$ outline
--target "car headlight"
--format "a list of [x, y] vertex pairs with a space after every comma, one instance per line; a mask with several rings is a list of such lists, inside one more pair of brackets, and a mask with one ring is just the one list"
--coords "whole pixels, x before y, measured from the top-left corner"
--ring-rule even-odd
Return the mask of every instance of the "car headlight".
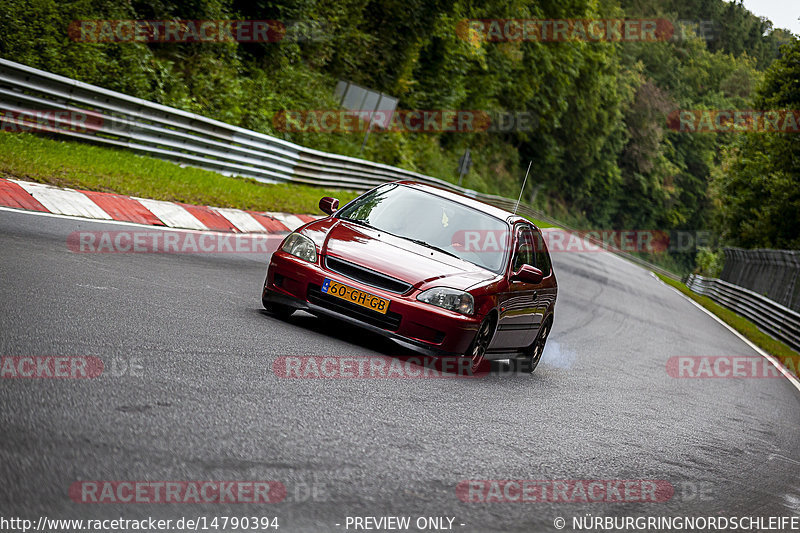
[[313, 241], [308, 237], [298, 233], [291, 233], [285, 240], [281, 248], [283, 251], [302, 259], [315, 263], [317, 259], [316, 247]]
[[420, 301], [460, 313], [466, 315], [471, 315], [474, 310], [474, 299], [472, 295], [464, 291], [443, 287], [436, 287], [420, 293], [416, 298]]

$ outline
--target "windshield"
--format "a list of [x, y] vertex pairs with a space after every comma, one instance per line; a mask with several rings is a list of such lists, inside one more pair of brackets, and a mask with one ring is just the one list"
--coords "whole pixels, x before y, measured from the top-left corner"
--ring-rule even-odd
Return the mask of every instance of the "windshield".
[[475, 209], [433, 194], [397, 184], [391, 184], [379, 188], [353, 201], [337, 213], [338, 218], [352, 221], [437, 249], [488, 270], [498, 273], [504, 268], [505, 248], [509, 229], [506, 222]]

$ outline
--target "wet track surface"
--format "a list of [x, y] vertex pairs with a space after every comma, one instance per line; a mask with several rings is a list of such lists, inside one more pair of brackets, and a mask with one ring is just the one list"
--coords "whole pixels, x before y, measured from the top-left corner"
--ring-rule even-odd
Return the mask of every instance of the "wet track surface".
[[[281, 356], [355, 356], [412, 354], [405, 348], [354, 328], [299, 312], [285, 322], [262, 313], [259, 293], [268, 260], [265, 255], [80, 254], [69, 251], [65, 240], [72, 231], [125, 229], [130, 227], [0, 210], [0, 355], [97, 356], [107, 368], [101, 378], [84, 380], [0, 379], [0, 508], [5, 516], [64, 518], [278, 516], [282, 531], [345, 531], [346, 516], [444, 516], [454, 518], [454, 531], [555, 531], [553, 520], [581, 515], [792, 516], [800, 512], [800, 394], [785, 379], [676, 379], [665, 371], [668, 358], [687, 355], [756, 355], [743, 341], [644, 270], [606, 253], [553, 253], [560, 291], [554, 327], [540, 366], [532, 376], [511, 374], [501, 362], [488, 377], [477, 379], [279, 379], [271, 366]], [[277, 480], [287, 486], [287, 498], [278, 504], [78, 504], [69, 499], [68, 488], [79, 480]], [[580, 480], [665, 480], [675, 489], [668, 501], [659, 503], [466, 503], [455, 493], [458, 482], [477, 479]]]

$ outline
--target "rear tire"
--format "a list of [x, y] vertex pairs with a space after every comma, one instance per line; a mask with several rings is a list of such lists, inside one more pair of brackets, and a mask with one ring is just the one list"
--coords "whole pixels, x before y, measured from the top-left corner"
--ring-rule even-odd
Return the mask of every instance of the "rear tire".
[[548, 318], [540, 330], [535, 341], [526, 351], [527, 355], [517, 358], [511, 359], [510, 364], [513, 369], [518, 372], [530, 374], [534, 372], [540, 361], [552, 326], [552, 319]]

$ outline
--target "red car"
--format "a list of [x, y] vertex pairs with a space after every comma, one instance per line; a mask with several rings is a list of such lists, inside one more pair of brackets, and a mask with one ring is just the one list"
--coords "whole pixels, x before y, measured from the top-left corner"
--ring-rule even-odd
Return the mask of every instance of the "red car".
[[319, 207], [330, 216], [307, 224], [287, 236], [271, 258], [262, 294], [263, 306], [274, 315], [286, 317], [298, 309], [351, 322], [372, 331], [439, 354], [459, 354], [471, 359], [473, 371], [486, 359], [510, 359], [520, 369], [532, 372], [539, 362], [552, 325], [558, 285], [540, 229], [524, 218], [456, 193], [413, 181], [387, 183], [366, 193], [339, 209], [337, 199], [325, 197]]

